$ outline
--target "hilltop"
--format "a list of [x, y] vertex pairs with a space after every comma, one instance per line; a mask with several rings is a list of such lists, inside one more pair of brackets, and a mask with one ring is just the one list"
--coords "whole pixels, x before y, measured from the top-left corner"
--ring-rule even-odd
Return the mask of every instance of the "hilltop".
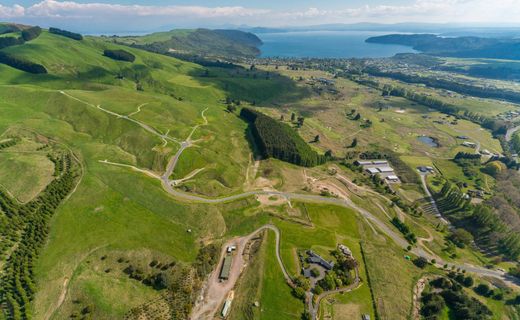
[[176, 54], [184, 55], [188, 54], [209, 57], [253, 57], [260, 54], [258, 47], [263, 43], [257, 36], [252, 33], [235, 30], [228, 30], [190, 29], [181, 30], [177, 29], [166, 32], [162, 32], [136, 37], [119, 37], [115, 36], [110, 38], [114, 42], [144, 49], [152, 52]]

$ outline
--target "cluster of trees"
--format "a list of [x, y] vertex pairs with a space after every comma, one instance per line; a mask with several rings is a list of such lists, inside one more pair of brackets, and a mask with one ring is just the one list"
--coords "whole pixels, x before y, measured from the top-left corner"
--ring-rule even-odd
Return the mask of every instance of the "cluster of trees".
[[464, 248], [469, 245], [470, 245], [473, 240], [473, 238], [472, 234], [465, 230], [461, 228], [459, 228], [455, 230], [448, 236], [448, 240], [450, 241], [458, 247], [460, 248]]
[[218, 261], [220, 253], [220, 247], [215, 244], [210, 244], [205, 246], [200, 249], [198, 254], [193, 265], [196, 271], [198, 276], [202, 279], [213, 270]]
[[471, 180], [475, 179], [476, 186], [480, 186], [483, 182], [482, 176], [480, 171], [481, 167], [481, 155], [479, 154], [462, 152], [458, 152], [454, 158], [454, 162], [458, 164], [462, 169], [464, 174], [467, 178]]
[[491, 319], [492, 313], [486, 306], [476, 299], [468, 296], [463, 290], [462, 285], [470, 288], [473, 284], [473, 279], [460, 274], [450, 273], [450, 279], [444, 278], [438, 278], [430, 281], [430, 285], [438, 290], [434, 292], [425, 292], [421, 298], [422, 305], [421, 310], [421, 314], [427, 319], [435, 320], [439, 318], [442, 311], [447, 305], [450, 308], [456, 319], [479, 320]]
[[[5, 311], [9, 319], [31, 319], [29, 307], [36, 290], [34, 275], [34, 263], [37, 259], [49, 231], [48, 222], [61, 202], [70, 192], [73, 188], [76, 180], [76, 174], [69, 170], [60, 177], [52, 181], [36, 199], [22, 206], [17, 207], [11, 202], [9, 211], [11, 227], [7, 233], [15, 232], [17, 234], [11, 243], [14, 249], [7, 259], [2, 277], [2, 285], [0, 289], [0, 301], [6, 305]], [[1, 203], [10, 203], [4, 199]]]
[[253, 137], [260, 152], [264, 157], [272, 157], [295, 164], [307, 167], [311, 167], [325, 163], [327, 159], [324, 155], [320, 155], [315, 151], [289, 126], [281, 122], [275, 120], [263, 114], [248, 108], [243, 108], [240, 113], [241, 117], [250, 123]]
[[0, 37], [0, 49], [6, 48], [11, 46], [24, 44], [24, 42], [23, 38], [19, 37], [9, 37], [5, 36], [7, 37]]
[[76, 40], [78, 40], [78, 41], [83, 39], [83, 36], [80, 34], [64, 30], [57, 28], [52, 27], [48, 29], [50, 33], [59, 35]]
[[347, 257], [342, 253], [336, 250], [331, 252], [331, 254], [336, 260], [333, 270], [327, 272], [324, 278], [319, 281], [316, 285], [314, 289], [314, 293], [318, 295], [325, 291], [330, 291], [351, 284], [353, 280], [351, 272], [356, 269], [358, 265], [356, 260], [352, 257]]
[[20, 58], [13, 56], [3, 52], [0, 52], [0, 63], [2, 63], [23, 71], [35, 74], [46, 74], [47, 72], [46, 68], [42, 65]]
[[170, 284], [170, 280], [169, 273], [165, 271], [176, 266], [175, 262], [164, 264], [153, 264], [153, 262], [149, 265], [156, 270], [152, 270], [152, 272], [147, 274], [142, 269], [131, 264], [126, 267], [123, 271], [130, 278], [141, 282], [145, 285], [153, 288], [156, 290], [160, 290], [167, 289]]
[[486, 98], [505, 100], [516, 103], [520, 103], [520, 93], [510, 90], [490, 87], [476, 86], [440, 78], [434, 77], [426, 77], [414, 74], [405, 74], [400, 72], [390, 71], [382, 71], [375, 67], [366, 67], [363, 71], [374, 76], [387, 77], [409, 83], [421, 83], [430, 87], [448, 90], [477, 97]]
[[412, 232], [408, 226], [397, 217], [394, 217], [391, 221], [394, 226], [402, 233], [407, 241], [411, 244], [415, 244], [417, 241], [416, 235]]
[[38, 26], [33, 26], [35, 27], [31, 27], [22, 31], [21, 36], [24, 41], [30, 41], [39, 37], [42, 31], [42, 29]]
[[127, 51], [118, 49], [116, 50], [115, 50], [108, 49], [104, 50], [104, 56], [111, 58], [115, 60], [131, 62], [135, 62], [135, 56], [131, 53]]
[[455, 105], [444, 102], [431, 96], [401, 87], [385, 84], [381, 85], [377, 80], [350, 76], [348, 78], [363, 85], [369, 86], [382, 91], [383, 96], [389, 95], [401, 97], [436, 110], [440, 112], [468, 120], [476, 123], [487, 129], [491, 130], [496, 135], [504, 135], [507, 131], [507, 124], [501, 120], [487, 117], [483, 115], [470, 112]]
[[21, 45], [25, 43], [26, 41], [30, 41], [37, 38], [41, 33], [41, 28], [37, 26], [35, 26], [27, 29], [23, 30], [20, 37], [0, 37], [0, 49], [1, 49], [16, 45]]

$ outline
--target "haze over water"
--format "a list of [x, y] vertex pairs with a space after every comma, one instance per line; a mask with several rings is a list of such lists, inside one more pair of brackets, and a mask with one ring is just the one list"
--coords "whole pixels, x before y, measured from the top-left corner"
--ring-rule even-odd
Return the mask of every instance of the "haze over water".
[[368, 58], [389, 57], [399, 53], [409, 53], [416, 52], [412, 48], [399, 45], [389, 45], [366, 43], [365, 40], [369, 37], [393, 33], [391, 32], [349, 31], [304, 31], [300, 32], [268, 33], [258, 33], [257, 35], [264, 43], [260, 48], [262, 52], [261, 57], [290, 57], [303, 58], [307, 57], [324, 58]]

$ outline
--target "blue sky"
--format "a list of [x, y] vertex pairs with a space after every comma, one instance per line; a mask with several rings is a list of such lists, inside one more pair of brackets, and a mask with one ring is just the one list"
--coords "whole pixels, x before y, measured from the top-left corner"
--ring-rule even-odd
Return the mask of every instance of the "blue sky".
[[372, 0], [249, 0], [245, 1], [227, 0], [102, 0], [0, 0], [0, 21], [8, 21], [40, 25], [44, 27], [52, 26], [63, 27], [86, 33], [107, 33], [142, 32], [185, 27], [221, 27], [241, 25], [275, 27], [341, 23], [375, 22], [380, 23], [417, 22], [440, 23], [484, 23], [488, 24], [501, 23], [520, 23], [520, 0], [392, 0], [388, 1]]

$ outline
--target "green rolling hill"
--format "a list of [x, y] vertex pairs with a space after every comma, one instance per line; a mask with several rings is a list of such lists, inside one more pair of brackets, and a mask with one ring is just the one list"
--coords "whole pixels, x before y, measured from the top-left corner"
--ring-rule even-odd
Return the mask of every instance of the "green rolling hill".
[[161, 32], [139, 37], [112, 37], [111, 39], [115, 42], [145, 49], [153, 52], [175, 54], [181, 55], [188, 54], [210, 57], [253, 57], [261, 54], [258, 48], [263, 42], [254, 34], [242, 31], [232, 30], [187, 29], [185, 30], [174, 30], [166, 32]]
[[[52, 216], [50, 231], [36, 259], [28, 263], [31, 287], [15, 304], [7, 286], [0, 291], [2, 301], [11, 301], [3, 316], [40, 319], [63, 319], [87, 310], [95, 320], [121, 318], [124, 314], [148, 301], [161, 298], [161, 294], [149, 287], [131, 279], [121, 270], [130, 265], [145, 266], [154, 259], [188, 265], [195, 261], [202, 239], [225, 233], [223, 214], [225, 205], [178, 204], [164, 192], [158, 181], [131, 170], [99, 162], [105, 160], [130, 165], [162, 174], [168, 160], [180, 147], [172, 141], [186, 139], [194, 126], [204, 123], [200, 113], [207, 108], [208, 125], [200, 128], [193, 137], [199, 146], [186, 152], [173, 175], [184, 176], [194, 168], [205, 168], [189, 186], [193, 192], [208, 196], [240, 192], [250, 156], [250, 149], [245, 138], [246, 124], [238, 116], [228, 113], [223, 102], [227, 96], [248, 103], [254, 101], [257, 105], [294, 99], [301, 94], [290, 79], [280, 76], [267, 77], [263, 73], [238, 67], [232, 70], [205, 67], [166, 56], [114, 43], [106, 38], [88, 37], [78, 41], [44, 30], [39, 37], [23, 44], [11, 46], [0, 51], [11, 56], [44, 66], [49, 73], [34, 75], [0, 63], [0, 135], [7, 137], [22, 129], [34, 133], [24, 150], [38, 155], [17, 164], [16, 157], [5, 155], [5, 161], [15, 161], [0, 168], [0, 176], [13, 180], [13, 175], [4, 175], [1, 171], [10, 168], [27, 168], [27, 163], [39, 163], [33, 159], [46, 158], [45, 141], [51, 141], [62, 149], [72, 151], [77, 158], [78, 166], [76, 179], [81, 182], [70, 199], [59, 207]], [[133, 62], [119, 61], [103, 55], [106, 49], [126, 51], [136, 57]], [[39, 181], [51, 180], [48, 161], [32, 168], [44, 176]], [[7, 243], [13, 247], [2, 252], [0, 269], [16, 249], [16, 237]], [[4, 185], [21, 185], [18, 181], [0, 181]], [[23, 199], [33, 195], [26, 195], [17, 190], [17, 196]], [[158, 134], [154, 134], [136, 122], [144, 124]], [[0, 220], [9, 219], [0, 209]], [[110, 267], [102, 266], [105, 257]], [[32, 176], [29, 172], [20, 177]]]

